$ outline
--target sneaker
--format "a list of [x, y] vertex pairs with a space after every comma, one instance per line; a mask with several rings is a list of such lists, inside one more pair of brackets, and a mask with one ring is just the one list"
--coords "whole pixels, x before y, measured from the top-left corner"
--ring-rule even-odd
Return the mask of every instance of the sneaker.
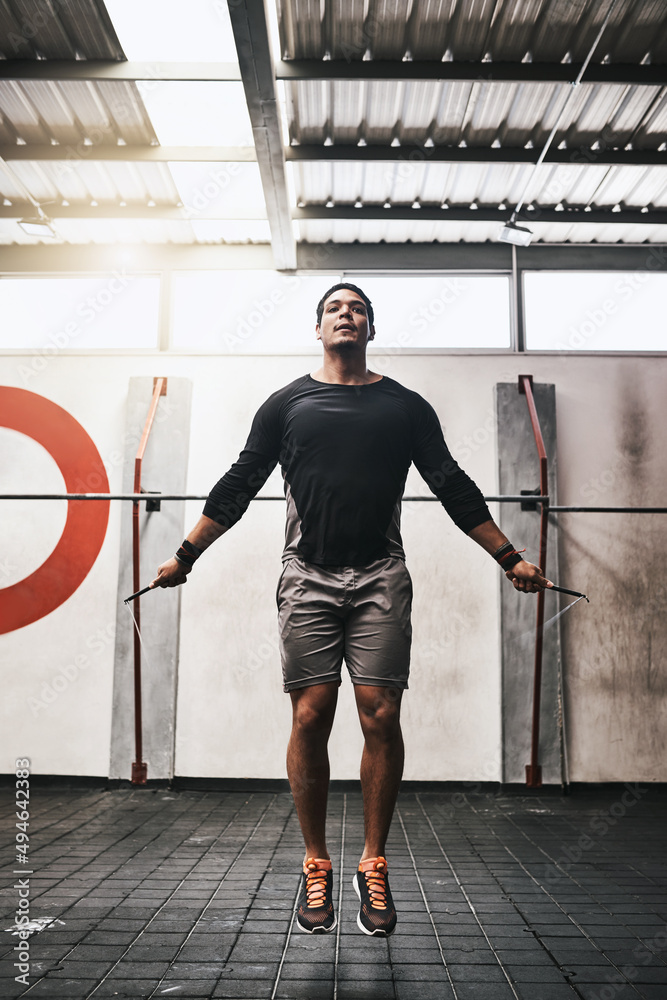
[[388, 880], [387, 863], [384, 857], [364, 859], [360, 862], [358, 870], [353, 879], [353, 884], [360, 902], [357, 924], [360, 930], [367, 935], [387, 936], [394, 932], [397, 918]]
[[333, 876], [331, 860], [309, 858], [304, 863], [301, 890], [299, 897], [297, 911], [297, 922], [300, 928], [307, 933], [326, 933], [332, 931], [337, 925], [332, 898]]

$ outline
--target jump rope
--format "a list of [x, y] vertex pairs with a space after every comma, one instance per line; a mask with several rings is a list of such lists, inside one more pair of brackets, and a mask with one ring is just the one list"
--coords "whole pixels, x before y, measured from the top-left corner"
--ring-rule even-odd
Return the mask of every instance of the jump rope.
[[[591, 603], [585, 594], [569, 589], [554, 585], [545, 589], [546, 592], [552, 591], [573, 596], [577, 599], [569, 604], [543, 623], [542, 628], [542, 632], [551, 626], [573, 607], [582, 600]], [[153, 588], [149, 586], [144, 588], [124, 599], [124, 604], [128, 607], [142, 646], [145, 650], [140, 630], [135, 617], [132, 611], [131, 604], [132, 601], [152, 590], [162, 588]]]

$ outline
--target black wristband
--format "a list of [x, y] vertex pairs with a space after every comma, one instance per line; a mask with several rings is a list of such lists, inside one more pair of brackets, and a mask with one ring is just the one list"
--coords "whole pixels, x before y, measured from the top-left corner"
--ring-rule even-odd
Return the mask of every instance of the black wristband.
[[185, 539], [182, 544], [181, 548], [183, 548], [196, 560], [202, 554], [202, 550], [198, 549], [195, 545], [186, 539]]
[[514, 551], [509, 556], [508, 554], [500, 564], [504, 572], [506, 572], [514, 567], [518, 562], [523, 561], [523, 558], [518, 552]]
[[183, 542], [175, 554], [175, 558], [184, 565], [191, 568], [202, 553], [199, 549], [186, 539]]
[[514, 551], [514, 547], [511, 542], [508, 541], [502, 545], [493, 553], [493, 557], [499, 564], [504, 555], [505, 556]]
[[501, 546], [493, 553], [493, 557], [500, 565], [504, 572], [506, 572], [514, 567], [518, 562], [522, 561], [522, 557], [514, 548], [511, 542], [508, 541]]

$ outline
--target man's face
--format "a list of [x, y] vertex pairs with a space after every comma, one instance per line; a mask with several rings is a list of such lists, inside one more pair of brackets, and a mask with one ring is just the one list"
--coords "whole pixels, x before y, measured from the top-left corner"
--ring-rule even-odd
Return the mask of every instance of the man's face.
[[373, 326], [369, 326], [367, 308], [362, 298], [349, 289], [342, 288], [334, 291], [324, 304], [321, 324], [316, 325], [317, 339], [322, 340], [325, 349], [352, 347], [365, 348], [367, 342], [374, 338], [375, 331]]

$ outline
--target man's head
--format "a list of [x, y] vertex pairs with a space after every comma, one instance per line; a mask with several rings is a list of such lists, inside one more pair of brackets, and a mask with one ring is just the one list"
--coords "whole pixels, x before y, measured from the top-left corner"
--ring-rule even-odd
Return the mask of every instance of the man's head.
[[360, 347], [365, 349], [366, 343], [375, 337], [373, 306], [367, 295], [354, 284], [344, 282], [335, 285], [324, 294], [317, 307], [317, 337], [322, 340], [325, 349], [344, 349], [348, 347]]

